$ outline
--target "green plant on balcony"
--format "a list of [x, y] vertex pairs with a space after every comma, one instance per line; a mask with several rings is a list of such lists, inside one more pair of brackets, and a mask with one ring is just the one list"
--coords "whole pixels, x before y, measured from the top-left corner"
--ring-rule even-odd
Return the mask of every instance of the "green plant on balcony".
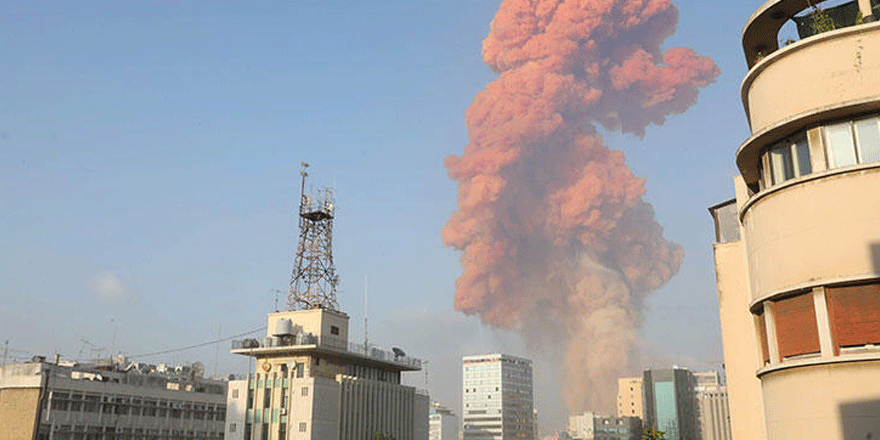
[[834, 21], [825, 11], [818, 7], [814, 7], [814, 11], [807, 16], [812, 20], [810, 26], [814, 35], [834, 30], [837, 28]]

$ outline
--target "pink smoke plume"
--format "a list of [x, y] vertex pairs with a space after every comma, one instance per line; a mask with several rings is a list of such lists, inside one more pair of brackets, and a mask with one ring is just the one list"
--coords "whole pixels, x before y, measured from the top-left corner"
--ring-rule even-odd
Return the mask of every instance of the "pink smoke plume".
[[647, 125], [663, 123], [667, 115], [681, 113], [695, 103], [699, 88], [711, 83], [720, 72], [712, 60], [684, 47], [661, 51], [661, 43], [674, 32], [679, 11], [667, 0], [504, 0], [494, 18], [489, 35], [483, 43], [483, 60], [500, 76], [477, 95], [465, 114], [470, 139], [462, 156], [450, 156], [444, 161], [451, 178], [459, 182], [458, 207], [442, 230], [445, 245], [462, 251], [463, 272], [456, 282], [455, 308], [467, 314], [479, 314], [483, 321], [494, 326], [521, 330], [537, 345], [550, 341], [547, 351], [561, 350], [566, 404], [571, 412], [590, 410], [613, 411], [618, 376], [632, 371], [646, 294], [665, 284], [678, 270], [684, 254], [680, 246], [666, 240], [650, 205], [643, 201], [644, 181], [628, 170], [623, 153], [605, 147], [597, 127], [643, 136]]

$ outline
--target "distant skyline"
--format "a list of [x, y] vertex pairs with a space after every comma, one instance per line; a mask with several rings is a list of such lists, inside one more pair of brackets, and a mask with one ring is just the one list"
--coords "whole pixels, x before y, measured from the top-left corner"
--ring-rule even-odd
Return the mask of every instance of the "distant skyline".
[[[567, 418], [550, 367], [515, 335], [480, 325], [477, 319], [452, 311], [453, 284], [460, 271], [457, 252], [443, 247], [439, 231], [455, 207], [456, 184], [447, 177], [442, 158], [460, 153], [467, 141], [463, 111], [495, 75], [481, 60], [480, 49], [499, 2], [437, 1], [400, 2], [124, 3], [33, 4], [26, 2], [0, 4], [0, 43], [5, 61], [0, 80], [6, 98], [0, 101], [0, 344], [9, 339], [10, 359], [60, 352], [67, 360], [119, 352], [136, 355], [191, 345], [261, 327], [275, 303], [273, 289], [286, 290], [293, 264], [300, 161], [310, 162], [310, 184], [336, 188], [338, 212], [334, 248], [341, 285], [339, 304], [352, 317], [351, 340], [363, 339], [363, 276], [369, 276], [370, 341], [381, 346], [400, 346], [412, 355], [428, 360], [428, 370], [406, 378], [460, 415], [460, 356], [500, 351], [535, 359], [536, 401], [542, 430], [561, 428]], [[626, 153], [628, 166], [646, 181], [647, 195], [667, 238], [685, 247], [684, 265], [670, 283], [649, 297], [643, 335], [644, 367], [680, 364], [695, 369], [719, 369], [722, 357], [711, 245], [714, 231], [706, 207], [733, 196], [734, 151], [749, 134], [738, 92], [746, 69], [739, 40], [742, 24], [762, 2], [726, 3], [675, 1], [680, 11], [678, 30], [665, 46], [687, 46], [713, 58], [723, 71], [717, 81], [703, 90], [695, 107], [659, 127], [649, 127], [644, 138], [605, 133], [605, 143]], [[150, 362], [203, 362], [209, 373], [248, 373], [248, 360], [230, 355], [228, 342], [195, 350], [139, 359]]]

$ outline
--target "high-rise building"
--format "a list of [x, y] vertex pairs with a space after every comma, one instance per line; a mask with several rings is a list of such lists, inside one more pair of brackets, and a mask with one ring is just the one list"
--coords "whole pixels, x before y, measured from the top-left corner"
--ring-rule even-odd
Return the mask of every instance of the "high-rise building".
[[429, 440], [458, 440], [460, 427], [457, 416], [449, 409], [432, 400], [429, 413]]
[[729, 418], [729, 412], [726, 387], [722, 382], [718, 372], [700, 372], [694, 373], [694, 388], [697, 406], [698, 426], [700, 430], [700, 436], [702, 440], [731, 440]]
[[618, 384], [617, 407], [617, 415], [620, 417], [643, 417], [643, 400], [642, 377], [631, 377], [629, 378], [618, 378]]
[[531, 360], [502, 354], [480, 355], [463, 357], [463, 418], [463, 440], [501, 440], [524, 439], [532, 440], [536, 439], [535, 428], [536, 424], [534, 411]]
[[41, 357], [31, 362], [0, 367], [0, 439], [69, 440], [100, 439], [130, 440], [141, 439], [172, 440], [186, 438], [223, 439], [227, 385], [225, 381], [203, 379], [201, 365], [172, 367], [129, 362], [122, 358], [82, 364], [71, 362], [47, 362]]
[[284, 311], [269, 314], [267, 337], [261, 340], [249, 339], [233, 342], [232, 353], [254, 357], [256, 372], [248, 375], [247, 380], [231, 382], [229, 389], [226, 440], [332, 440], [354, 440], [384, 438], [428, 440], [429, 399], [426, 393], [401, 383], [401, 372], [420, 370], [420, 361], [406, 356], [402, 350], [395, 349], [391, 352], [348, 342], [348, 315], [329, 309], [317, 308], [308, 310]]
[[[710, 208], [716, 223], [715, 259], [733, 438], [739, 440], [762, 439], [779, 440], [817, 438], [833, 440], [875, 437], [880, 433], [880, 276], [880, 29], [880, 0], [856, 0], [823, 7], [824, 1], [772, 0], [763, 4], [747, 21], [741, 37], [748, 70], [740, 88], [751, 135], [736, 151], [735, 199]], [[796, 38], [781, 29], [796, 29]]]
[[668, 440], [699, 440], [698, 434], [694, 393], [694, 382], [693, 375], [689, 370], [677, 367], [671, 368], [646, 370], [643, 374], [644, 406], [644, 426], [664, 432]]

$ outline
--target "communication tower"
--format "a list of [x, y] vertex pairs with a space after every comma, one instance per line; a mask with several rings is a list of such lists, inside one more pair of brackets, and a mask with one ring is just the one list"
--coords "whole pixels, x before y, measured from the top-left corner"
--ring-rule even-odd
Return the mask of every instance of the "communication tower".
[[299, 214], [299, 223], [300, 235], [291, 278], [287, 306], [289, 310], [302, 310], [319, 308], [337, 310], [336, 290], [338, 281], [332, 254], [332, 230], [334, 215], [334, 191], [330, 188], [325, 188], [316, 195], [306, 193], [305, 185], [308, 163], [303, 162], [300, 174], [302, 178]]

